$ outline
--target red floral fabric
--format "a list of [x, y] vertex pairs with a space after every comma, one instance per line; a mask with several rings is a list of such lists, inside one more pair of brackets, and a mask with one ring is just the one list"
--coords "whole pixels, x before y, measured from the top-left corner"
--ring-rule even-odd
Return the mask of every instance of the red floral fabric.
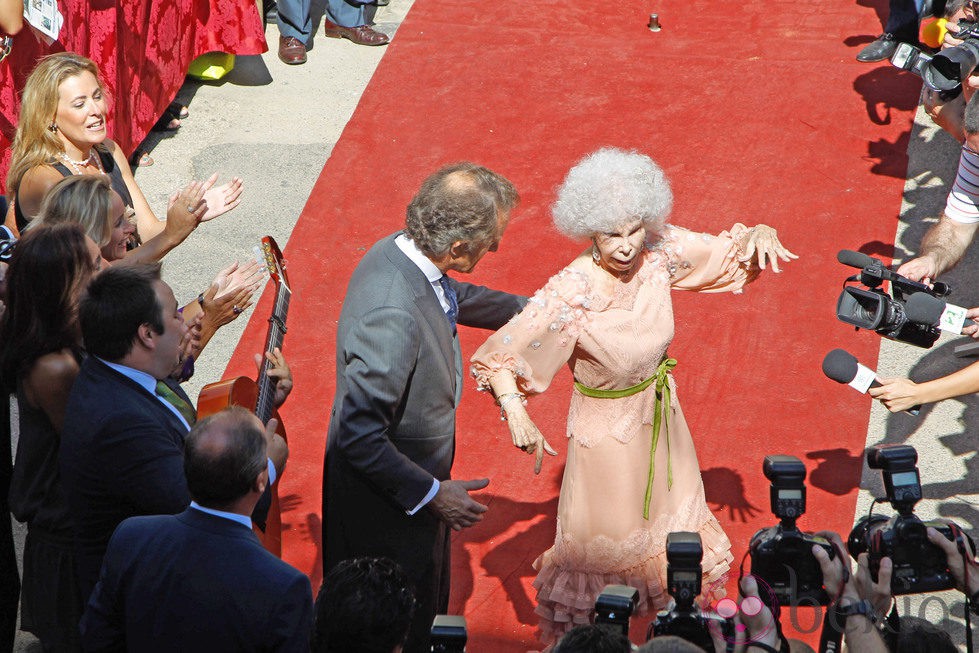
[[129, 154], [141, 142], [179, 90], [191, 61], [205, 52], [220, 51], [245, 55], [267, 52], [263, 23], [254, 0], [59, 0], [59, 8], [65, 19], [59, 40], [47, 46], [27, 25], [16, 37], [11, 55], [0, 64], [0, 190], [4, 190], [10, 155], [10, 143], [15, 130], [20, 107], [19, 95], [25, 80], [40, 57], [59, 51], [74, 51], [93, 59], [99, 67], [111, 99], [108, 121], [108, 134]]

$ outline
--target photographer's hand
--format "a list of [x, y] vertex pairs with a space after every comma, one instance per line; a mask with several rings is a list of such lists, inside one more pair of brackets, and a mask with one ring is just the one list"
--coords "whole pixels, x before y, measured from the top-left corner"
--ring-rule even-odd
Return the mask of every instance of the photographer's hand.
[[747, 575], [741, 581], [740, 586], [742, 597], [739, 613], [736, 618], [742, 622], [747, 629], [747, 643], [753, 642], [763, 644], [777, 650], [781, 648], [781, 639], [779, 626], [767, 605], [761, 600], [754, 577]]
[[[945, 552], [948, 567], [956, 581], [956, 587], [971, 596], [979, 590], [979, 571], [976, 567], [974, 553], [971, 548], [968, 541], [963, 534], [965, 553], [960, 552], [956, 543], [949, 540], [936, 529], [929, 527], [927, 531], [928, 539]], [[968, 575], [968, 586], [966, 586], [966, 575]], [[966, 565], [970, 566], [967, 574]]]
[[962, 122], [965, 108], [965, 101], [962, 93], [957, 97], [947, 101], [942, 100], [936, 91], [923, 87], [922, 94], [922, 105], [926, 112], [935, 124], [962, 143], [965, 139]]
[[878, 581], [874, 582], [870, 573], [869, 558], [868, 553], [861, 553], [858, 559], [858, 566], [855, 579], [857, 590], [861, 598], [869, 600], [873, 606], [879, 621], [885, 618], [892, 604], [891, 581], [893, 569], [893, 563], [889, 557], [882, 557], [878, 572]]
[[846, 598], [855, 601], [859, 601], [859, 595], [849, 568], [849, 557], [840, 535], [830, 531], [821, 531], [814, 534], [827, 540], [833, 545], [837, 553], [835, 559], [830, 559], [824, 548], [813, 545], [812, 552], [820, 567], [823, 575], [823, 584], [831, 600]]
[[938, 263], [934, 257], [930, 255], [923, 255], [906, 262], [899, 266], [896, 272], [900, 275], [906, 277], [911, 280], [929, 284], [939, 274]]

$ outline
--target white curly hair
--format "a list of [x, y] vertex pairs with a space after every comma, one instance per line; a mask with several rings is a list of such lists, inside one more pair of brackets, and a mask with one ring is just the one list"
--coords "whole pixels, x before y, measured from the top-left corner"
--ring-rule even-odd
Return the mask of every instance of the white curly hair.
[[570, 170], [558, 190], [556, 200], [552, 207], [553, 220], [557, 229], [568, 237], [579, 239], [589, 238], [597, 234], [616, 231], [623, 225], [638, 218], [642, 220], [649, 231], [657, 231], [665, 224], [672, 205], [673, 197], [669, 182], [661, 168], [646, 155], [611, 147], [605, 147], [585, 157]]

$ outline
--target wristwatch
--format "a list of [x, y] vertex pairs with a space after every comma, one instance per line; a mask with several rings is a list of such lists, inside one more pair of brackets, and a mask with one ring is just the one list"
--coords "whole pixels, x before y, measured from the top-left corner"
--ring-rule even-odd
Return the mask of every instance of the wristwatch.
[[848, 618], [855, 615], [861, 615], [867, 618], [872, 624], [876, 624], [878, 619], [872, 603], [865, 599], [857, 602], [851, 602], [844, 606], [837, 603], [834, 607], [834, 611], [841, 626], [843, 626]]

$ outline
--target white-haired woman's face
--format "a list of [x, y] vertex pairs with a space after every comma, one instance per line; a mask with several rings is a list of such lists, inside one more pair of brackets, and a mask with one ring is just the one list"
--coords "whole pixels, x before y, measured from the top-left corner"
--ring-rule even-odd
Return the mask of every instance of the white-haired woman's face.
[[623, 274], [629, 272], [636, 264], [642, 251], [646, 237], [646, 229], [645, 224], [642, 220], [636, 219], [622, 225], [615, 231], [597, 234], [593, 235], [594, 249], [598, 254], [597, 263], [606, 270], [614, 274]]

